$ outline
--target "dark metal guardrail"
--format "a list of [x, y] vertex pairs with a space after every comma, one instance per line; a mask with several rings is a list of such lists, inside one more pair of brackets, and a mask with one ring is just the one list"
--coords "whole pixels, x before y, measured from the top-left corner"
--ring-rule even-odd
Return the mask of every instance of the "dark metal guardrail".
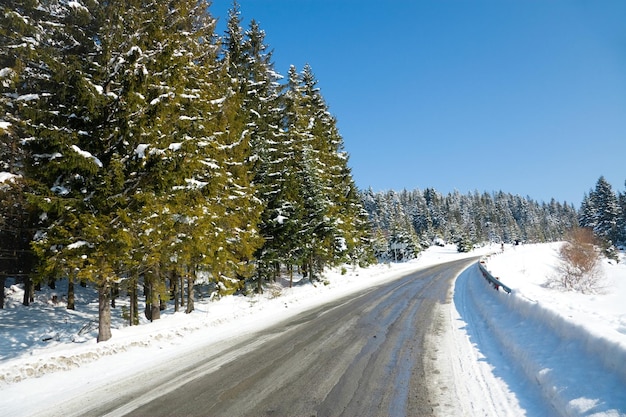
[[498, 278], [494, 277], [484, 266], [484, 261], [479, 261], [478, 264], [480, 270], [484, 278], [498, 291], [501, 287], [506, 293], [510, 294], [512, 290], [501, 282]]

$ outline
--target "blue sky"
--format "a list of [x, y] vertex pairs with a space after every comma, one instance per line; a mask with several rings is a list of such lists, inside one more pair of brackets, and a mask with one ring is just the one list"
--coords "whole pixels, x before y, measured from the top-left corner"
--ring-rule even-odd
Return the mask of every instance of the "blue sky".
[[[273, 50], [276, 70], [285, 76], [291, 63], [300, 70], [307, 63], [311, 65], [327, 103], [337, 119], [357, 186], [377, 191], [433, 187], [441, 192], [502, 191], [544, 201], [552, 199], [578, 204], [603, 174], [616, 191], [625, 191], [626, 168], [626, 0], [394, 0], [239, 0], [245, 28], [253, 17], [266, 32], [266, 41]], [[221, 20], [217, 31], [222, 34], [232, 0], [214, 0], [210, 12]]]

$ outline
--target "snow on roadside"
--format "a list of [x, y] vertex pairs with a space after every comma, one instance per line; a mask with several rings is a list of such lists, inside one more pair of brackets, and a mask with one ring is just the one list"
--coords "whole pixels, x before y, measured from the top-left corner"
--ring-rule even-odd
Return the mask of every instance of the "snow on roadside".
[[76, 311], [66, 310], [63, 282], [57, 283], [58, 290], [45, 289], [36, 294], [35, 302], [28, 308], [21, 305], [23, 291], [15, 285], [8, 288], [5, 309], [0, 311], [0, 391], [5, 386], [60, 371], [69, 371], [111, 355], [116, 355], [142, 348], [147, 350], [156, 347], [175, 346], [183, 340], [187, 343], [209, 343], [244, 330], [254, 331], [280, 321], [312, 307], [397, 278], [415, 269], [433, 264], [475, 255], [457, 253], [454, 246], [426, 250], [418, 259], [406, 263], [377, 265], [365, 269], [348, 267], [343, 274], [340, 268], [325, 273], [325, 284], [298, 284], [291, 288], [276, 288], [268, 290], [262, 295], [225, 297], [219, 301], [200, 300], [195, 303], [195, 310], [192, 314], [173, 313], [170, 305], [160, 319], [149, 324], [141, 314], [142, 325], [129, 327], [124, 324], [119, 307], [112, 314], [113, 338], [105, 343], [96, 343], [97, 325], [97, 298], [93, 290], [76, 286]]
[[[493, 290], [482, 278], [477, 268], [467, 280], [466, 289], [473, 300], [473, 308], [478, 314], [501, 349], [501, 355], [493, 354], [491, 359], [494, 369], [513, 367], [540, 391], [540, 396], [560, 414], [568, 416], [626, 416], [626, 305], [626, 266], [623, 261], [617, 264], [604, 261], [605, 289], [599, 294], [587, 295], [550, 289], [544, 284], [557, 273], [559, 243], [508, 247], [505, 251], [489, 258], [486, 263], [487, 269], [513, 290], [511, 295]], [[510, 377], [504, 382], [516, 386], [515, 391], [520, 391], [520, 378]]]

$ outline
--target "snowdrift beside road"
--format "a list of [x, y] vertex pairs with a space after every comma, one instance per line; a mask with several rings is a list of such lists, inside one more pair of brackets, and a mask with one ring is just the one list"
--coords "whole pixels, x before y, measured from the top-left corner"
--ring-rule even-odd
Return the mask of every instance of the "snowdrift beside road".
[[[486, 268], [514, 290], [510, 295], [493, 289], [482, 277], [476, 264], [465, 278], [467, 283], [456, 283], [469, 293], [469, 302], [501, 349], [503, 359], [506, 363], [497, 366], [508, 366], [519, 371], [531, 385], [536, 384], [542, 397], [562, 416], [607, 416], [626, 415], [626, 338], [622, 320], [626, 318], [626, 313], [611, 319], [611, 311], [621, 311], [612, 303], [625, 300], [626, 286], [623, 265], [605, 265], [607, 284], [604, 294], [592, 295], [565, 293], [545, 288], [544, 284], [555, 272], [557, 244], [551, 249], [545, 245], [533, 245], [512, 250], [487, 259]], [[506, 384], [516, 385], [520, 382], [505, 379]], [[499, 359], [486, 357], [496, 363]]]

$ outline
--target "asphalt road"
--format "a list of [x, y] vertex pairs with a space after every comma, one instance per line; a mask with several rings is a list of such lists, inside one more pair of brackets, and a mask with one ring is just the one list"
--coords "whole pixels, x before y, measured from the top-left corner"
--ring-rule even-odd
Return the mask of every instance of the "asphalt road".
[[243, 336], [228, 346], [193, 352], [195, 365], [179, 370], [176, 378], [169, 377], [168, 381], [142, 381], [151, 390], [131, 393], [98, 411], [98, 415], [164, 416], [428, 416], [433, 414], [433, 400], [429, 395], [429, 378], [423, 365], [437, 353], [425, 351], [425, 336], [436, 330], [435, 305], [451, 302], [451, 281], [474, 260], [467, 259], [426, 268], [394, 281], [319, 307], [256, 334]]

